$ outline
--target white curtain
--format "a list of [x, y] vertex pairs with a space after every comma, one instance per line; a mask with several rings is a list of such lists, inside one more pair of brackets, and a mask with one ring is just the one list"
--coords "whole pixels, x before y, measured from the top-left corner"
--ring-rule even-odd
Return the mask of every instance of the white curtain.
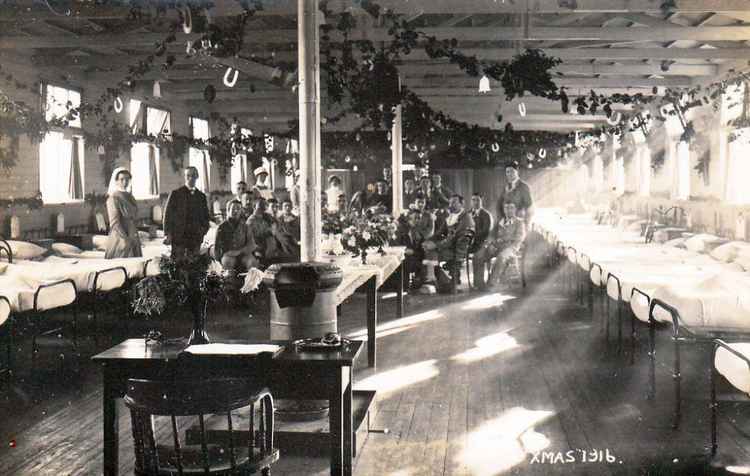
[[233, 188], [238, 182], [242, 181], [247, 182], [247, 158], [246, 154], [242, 153], [234, 156], [230, 172], [231, 187]]
[[196, 168], [198, 171], [199, 177], [196, 183], [196, 187], [205, 193], [209, 193], [208, 185], [210, 182], [210, 157], [208, 152], [199, 148], [189, 147], [189, 165]]
[[637, 153], [639, 172], [638, 195], [646, 197], [650, 195], [651, 181], [652, 170], [651, 165], [651, 154], [647, 145], [639, 145]]
[[168, 111], [155, 108], [147, 107], [147, 114], [146, 122], [147, 126], [146, 131], [149, 135], [157, 136], [161, 133], [169, 134], [170, 130], [170, 114]]
[[[750, 152], [750, 142], [742, 136], [734, 141], [728, 144], [728, 154], [726, 180], [724, 195], [724, 199], [727, 203], [735, 205], [745, 205], [750, 203], [750, 193], [747, 181], [750, 176], [750, 161], [747, 156]], [[746, 130], [745, 134], [750, 133], [750, 130]]]
[[600, 155], [596, 155], [593, 160], [592, 165], [592, 173], [593, 191], [596, 193], [600, 193], [604, 186], [604, 172], [603, 161]]
[[159, 148], [147, 142], [141, 142], [133, 145], [131, 149], [131, 164], [130, 169], [132, 176], [132, 192], [135, 198], [151, 198], [159, 194], [159, 179], [158, 175], [159, 165]]
[[677, 143], [671, 142], [668, 153], [674, 154], [672, 163], [674, 167], [673, 174], [673, 180], [672, 199], [685, 200], [689, 199], [690, 189], [690, 168], [690, 155], [689, 144], [679, 140]]
[[[71, 138], [66, 138], [62, 132], [49, 132], [40, 144], [39, 167], [39, 175], [40, 189], [45, 203], [62, 203], [83, 198], [83, 166], [82, 162], [83, 154], [83, 140], [77, 137], [75, 141]], [[77, 147], [76, 154], [79, 163], [73, 164], [73, 152], [74, 143]], [[71, 179], [74, 186], [71, 193]]]

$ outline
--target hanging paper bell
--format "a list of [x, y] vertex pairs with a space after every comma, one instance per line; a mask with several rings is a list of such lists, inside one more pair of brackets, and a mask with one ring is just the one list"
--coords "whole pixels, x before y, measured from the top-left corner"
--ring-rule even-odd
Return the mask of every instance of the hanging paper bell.
[[158, 81], [154, 81], [153, 87], [153, 91], [152, 96], [155, 98], [160, 98], [162, 97], [161, 92], [160, 82]]
[[481, 93], [487, 93], [491, 91], [489, 78], [485, 75], [483, 75], [479, 83], [479, 87], [478, 91]]
[[103, 145], [99, 145], [97, 149], [97, 154], [99, 155], [103, 155], [107, 152], [106, 151]]

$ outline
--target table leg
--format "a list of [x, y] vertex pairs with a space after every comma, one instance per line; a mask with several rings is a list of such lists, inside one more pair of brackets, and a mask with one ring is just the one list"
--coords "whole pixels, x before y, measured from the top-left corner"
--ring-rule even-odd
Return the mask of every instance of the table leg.
[[352, 367], [347, 367], [343, 369], [343, 374], [346, 378], [343, 395], [343, 451], [344, 473], [348, 475], [352, 475], [353, 458], [354, 454], [353, 437], [352, 399]]
[[399, 319], [403, 317], [404, 299], [404, 281], [405, 277], [404, 266], [404, 262], [402, 261], [396, 271], [397, 289], [396, 311], [396, 315]]
[[376, 339], [377, 317], [377, 279], [375, 275], [368, 280], [366, 284], [367, 290], [367, 321], [368, 343], [368, 366], [374, 368], [376, 365]]
[[119, 469], [119, 424], [118, 411], [116, 403], [115, 393], [110, 384], [105, 377], [103, 392], [103, 474], [106, 476], [117, 476]]
[[337, 375], [335, 381], [335, 388], [330, 400], [329, 416], [330, 436], [331, 454], [330, 471], [332, 476], [340, 476], [344, 474], [345, 465], [344, 454], [344, 426], [343, 418], [344, 382], [345, 378], [343, 376], [346, 369], [342, 368], [337, 371]]

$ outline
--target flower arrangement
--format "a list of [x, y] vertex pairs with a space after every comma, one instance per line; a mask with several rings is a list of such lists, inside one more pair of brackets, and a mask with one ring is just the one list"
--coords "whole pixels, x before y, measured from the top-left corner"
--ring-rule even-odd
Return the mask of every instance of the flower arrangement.
[[356, 256], [362, 256], [363, 265], [366, 261], [367, 249], [373, 247], [378, 247], [382, 253], [382, 247], [388, 244], [390, 240], [395, 239], [395, 235], [397, 227], [393, 219], [390, 215], [367, 215], [353, 217], [349, 226], [343, 229], [342, 238], [342, 244], [346, 250], [354, 252]]
[[167, 306], [180, 306], [186, 304], [191, 296], [202, 296], [208, 301], [216, 301], [226, 296], [225, 290], [227, 289], [226, 277], [221, 274], [220, 266], [206, 254], [194, 258], [177, 260], [162, 255], [160, 262], [160, 275], [145, 277], [135, 284], [133, 291], [132, 307], [135, 314], [149, 317], [163, 313]]

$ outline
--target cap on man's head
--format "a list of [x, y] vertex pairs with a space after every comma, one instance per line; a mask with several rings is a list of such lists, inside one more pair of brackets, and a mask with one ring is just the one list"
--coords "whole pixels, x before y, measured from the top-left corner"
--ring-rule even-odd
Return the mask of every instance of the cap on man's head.
[[506, 164], [506, 168], [512, 168], [519, 171], [520, 165], [517, 161], [513, 161]]
[[259, 176], [263, 174], [264, 174], [268, 175], [269, 173], [267, 169], [265, 167], [261, 166], [254, 169], [254, 176], [258, 177]]

